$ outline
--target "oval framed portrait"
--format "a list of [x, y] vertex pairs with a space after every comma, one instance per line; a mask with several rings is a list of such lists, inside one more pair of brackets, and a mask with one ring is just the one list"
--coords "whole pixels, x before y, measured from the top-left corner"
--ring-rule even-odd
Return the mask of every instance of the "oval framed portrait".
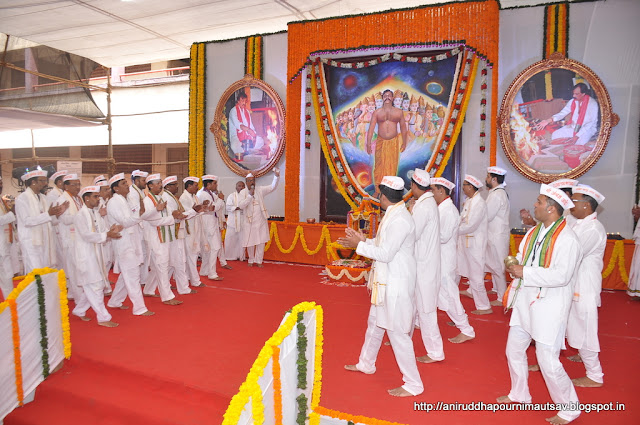
[[216, 107], [213, 124], [209, 127], [215, 138], [217, 150], [225, 163], [233, 172], [241, 176], [245, 176], [250, 173], [257, 177], [264, 175], [270, 171], [277, 163], [284, 152], [285, 144], [285, 113], [284, 104], [274, 89], [265, 82], [247, 74], [243, 79], [235, 82], [228, 87], [221, 97]]
[[502, 145], [507, 157], [513, 166], [528, 179], [540, 183], [547, 183], [560, 178], [577, 178], [594, 166], [606, 148], [612, 129], [619, 121], [618, 115], [613, 113], [609, 95], [602, 81], [592, 70], [583, 64], [556, 54], [545, 60], [536, 63], [523, 70], [510, 85], [504, 96], [499, 115], [498, 125]]

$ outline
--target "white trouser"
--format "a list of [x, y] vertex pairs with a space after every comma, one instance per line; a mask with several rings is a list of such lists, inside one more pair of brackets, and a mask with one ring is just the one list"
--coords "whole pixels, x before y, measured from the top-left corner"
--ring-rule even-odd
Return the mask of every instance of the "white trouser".
[[98, 322], [106, 322], [111, 320], [112, 316], [107, 310], [104, 304], [103, 282], [85, 283], [82, 287], [87, 303], [86, 309], [83, 304], [83, 312], [79, 303], [74, 310], [74, 314], [80, 316], [84, 316], [89, 306], [93, 309], [96, 314]]
[[198, 252], [191, 252], [193, 251], [191, 247], [193, 242], [188, 236], [183, 240], [184, 246], [186, 270], [187, 276], [192, 286], [197, 286], [201, 285], [201, 283], [197, 267]]
[[145, 304], [140, 286], [140, 266], [124, 267], [120, 261], [120, 274], [113, 291], [112, 295], [108, 303], [108, 307], [120, 307], [127, 296], [128, 295], [133, 304], [133, 315], [140, 315], [148, 311]]
[[13, 274], [17, 273], [18, 275], [22, 275], [26, 274], [24, 270], [20, 243], [14, 242], [11, 247], [11, 260], [13, 267]]
[[241, 244], [241, 231], [237, 231], [234, 227], [228, 226], [226, 230], [225, 237], [225, 244], [226, 260], [244, 260], [244, 249]]
[[497, 294], [497, 299], [502, 301], [503, 296], [506, 291], [506, 286], [507, 288], [504, 266], [497, 269], [487, 266], [488, 271], [491, 273], [493, 283], [493, 287]]
[[[560, 410], [557, 415], [568, 421], [572, 421], [580, 415], [580, 411], [577, 409], [578, 399], [574, 386], [562, 365], [559, 359], [560, 350], [564, 339], [565, 328], [562, 327], [553, 346], [547, 345], [536, 341], [536, 355], [538, 363], [551, 398], [554, 403], [568, 404], [572, 402], [574, 410]], [[531, 397], [528, 384], [528, 364], [526, 351], [530, 344], [532, 338], [521, 326], [511, 326], [509, 331], [506, 349], [506, 353], [511, 379], [511, 390], [508, 396], [512, 401], [523, 403], [531, 403]]]
[[586, 376], [592, 380], [599, 383], [603, 383], [603, 376], [604, 376], [601, 365], [599, 359], [599, 353], [597, 352], [584, 349], [578, 349], [579, 353], [586, 370]]
[[[552, 140], [560, 138], [567, 138], [574, 137], [574, 130], [572, 126], [564, 126], [557, 130], [552, 133]], [[593, 132], [589, 132], [578, 137], [578, 139], [575, 144], [578, 145], [584, 145], [589, 142], [594, 133]]]
[[265, 243], [260, 244], [246, 247], [248, 254], [248, 263], [251, 264], [255, 263], [258, 264], [262, 264], [264, 256]]
[[208, 236], [207, 240], [211, 248], [209, 251], [203, 250], [200, 254], [202, 259], [200, 271], [200, 276], [206, 276], [217, 277], [216, 268], [217, 260], [219, 251], [221, 246], [214, 250], [211, 241], [214, 236]]
[[169, 243], [169, 261], [170, 275], [173, 270], [173, 276], [176, 283], [177, 292], [180, 294], [186, 294], [190, 293], [189, 282], [186, 270], [186, 254], [185, 250], [184, 239], [176, 239]]
[[469, 324], [468, 317], [460, 300], [459, 288], [454, 279], [456, 273], [451, 274], [443, 273], [442, 275], [441, 284], [438, 296], [439, 297], [438, 306], [441, 310], [445, 311], [461, 333], [470, 337], [475, 337], [475, 332], [473, 327]]
[[[390, 330], [386, 330], [399, 368], [403, 376], [404, 385], [401, 387], [413, 395], [419, 395], [425, 390], [418, 370], [412, 341], [408, 334]], [[375, 307], [371, 306], [368, 318], [368, 325], [365, 335], [365, 339], [356, 368], [364, 373], [371, 374], [376, 371], [376, 361], [385, 331], [386, 329], [376, 326]]]
[[[422, 340], [428, 355], [430, 359], [439, 361], [445, 358], [442, 339], [437, 322], [437, 310], [427, 313], [422, 311], [423, 307], [422, 298], [418, 293], [416, 298], [417, 310], [417, 314]], [[412, 338], [413, 334], [413, 327], [408, 337]]]
[[10, 252], [5, 255], [0, 256], [0, 289], [5, 300], [9, 294], [14, 289], [13, 284], [13, 271]]
[[492, 309], [488, 298], [484, 281], [485, 272], [483, 266], [478, 269], [472, 268], [469, 272], [469, 276], [467, 276], [469, 283], [469, 288], [473, 297], [474, 302], [477, 310], [483, 310]]
[[143, 293], [146, 295], [154, 295], [157, 288], [158, 290], [162, 301], [168, 301], [176, 297], [175, 296], [172, 291], [169, 279], [169, 243], [160, 243], [155, 246], [151, 252], [150, 269]]
[[218, 259], [220, 262], [221, 266], [226, 266], [227, 264], [227, 260], [225, 252], [225, 248], [224, 244], [221, 244], [221, 248], [218, 251]]
[[64, 261], [64, 268], [67, 281], [67, 287], [76, 303], [76, 304], [80, 304], [81, 298], [83, 302], [82, 304], [86, 303], [86, 297], [82, 288], [79, 284], [79, 280], [81, 276], [78, 272], [75, 262], [75, 255], [74, 248], [72, 247], [65, 246], [63, 250], [64, 254], [58, 254], [58, 263], [62, 260]]
[[143, 284], [147, 281], [149, 272], [150, 260], [150, 255], [148, 245], [146, 241], [142, 236], [142, 230], [140, 230], [140, 235], [143, 257], [143, 264], [140, 265], [140, 283]]

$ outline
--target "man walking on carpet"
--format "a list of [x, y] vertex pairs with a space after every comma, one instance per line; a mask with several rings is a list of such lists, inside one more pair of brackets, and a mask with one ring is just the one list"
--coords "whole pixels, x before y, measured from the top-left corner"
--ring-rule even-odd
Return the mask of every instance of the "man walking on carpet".
[[386, 210], [375, 239], [368, 239], [360, 232], [347, 228], [346, 236], [337, 241], [344, 246], [356, 249], [357, 254], [375, 260], [370, 274], [368, 286], [371, 291], [371, 305], [365, 337], [358, 363], [354, 365], [345, 365], [346, 370], [372, 374], [376, 372], [376, 361], [385, 331], [387, 332], [397, 363], [403, 376], [404, 385], [387, 391], [393, 396], [406, 397], [419, 395], [425, 390], [418, 370], [412, 341], [409, 334], [413, 328], [416, 310], [414, 303], [416, 292], [415, 231], [414, 222], [403, 201], [404, 180], [396, 176], [385, 176], [379, 187], [381, 209]]
[[579, 416], [578, 399], [574, 386], [559, 359], [559, 354], [563, 345], [575, 282], [576, 270], [582, 258], [582, 252], [578, 238], [562, 216], [565, 209], [573, 208], [574, 204], [568, 196], [559, 189], [543, 184], [534, 206], [534, 216], [539, 224], [527, 232], [520, 245], [517, 257], [519, 264], [508, 267], [507, 271], [515, 278], [508, 291], [505, 308], [513, 308], [506, 348], [506, 352], [511, 380], [511, 389], [508, 395], [499, 397], [498, 403], [532, 403], [528, 382], [527, 350], [533, 338], [535, 342], [536, 354], [545, 383], [553, 402], [565, 406], [556, 415], [546, 420], [553, 424], [567, 424]]
[[505, 190], [506, 183], [504, 182], [507, 171], [501, 167], [492, 166], [487, 169], [487, 175], [485, 180], [486, 186], [489, 191], [486, 199], [488, 228], [488, 234], [485, 261], [485, 270], [491, 273], [493, 284], [493, 289], [497, 294], [497, 299], [489, 303], [494, 306], [502, 306], [502, 298], [506, 289], [506, 284], [504, 258], [509, 255], [510, 229], [509, 223], [510, 207], [508, 196]]

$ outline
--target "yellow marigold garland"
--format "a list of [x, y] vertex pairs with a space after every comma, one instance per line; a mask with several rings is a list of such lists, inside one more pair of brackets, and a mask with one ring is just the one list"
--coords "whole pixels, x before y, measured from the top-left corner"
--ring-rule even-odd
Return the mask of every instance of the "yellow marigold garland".
[[315, 249], [311, 250], [308, 247], [306, 239], [304, 235], [304, 228], [299, 225], [296, 228], [294, 238], [289, 248], [285, 249], [282, 245], [278, 232], [276, 223], [271, 221], [270, 229], [269, 240], [265, 246], [265, 252], [270, 248], [273, 240], [274, 240], [277, 247], [281, 253], [288, 254], [292, 252], [297, 244], [298, 240], [300, 240], [303, 249], [307, 255], [314, 255], [318, 253], [324, 245], [326, 248], [327, 258], [332, 258], [331, 251], [329, 247], [332, 244], [330, 232], [327, 226], [323, 226], [318, 243]]
[[608, 264], [606, 268], [602, 274], [603, 280], [609, 277], [613, 271], [617, 262], [622, 281], [628, 285], [629, 281], [629, 277], [626, 268], [626, 263], [624, 253], [624, 241], [620, 240], [617, 240], [614, 245], [614, 247]]
[[323, 309], [319, 305], [316, 309], [316, 338], [315, 345], [314, 368], [314, 382], [312, 391], [311, 406], [311, 410], [314, 410], [318, 405], [320, 400], [322, 379], [322, 368], [323, 346], [324, 341], [323, 332]]
[[193, 176], [201, 176], [204, 172], [205, 148], [205, 105], [206, 99], [205, 86], [206, 44], [202, 43], [196, 43], [191, 46], [190, 56], [191, 60], [190, 74], [189, 117], [189, 174]]
[[59, 270], [58, 275], [58, 282], [60, 298], [61, 324], [64, 349], [64, 356], [66, 359], [70, 359], [71, 353], [70, 328], [69, 317], [69, 311], [66, 284], [66, 278], [64, 270]]

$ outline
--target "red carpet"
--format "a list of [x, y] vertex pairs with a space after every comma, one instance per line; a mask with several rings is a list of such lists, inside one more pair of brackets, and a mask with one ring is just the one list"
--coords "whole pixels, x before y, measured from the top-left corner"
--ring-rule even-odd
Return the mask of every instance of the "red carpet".
[[[369, 303], [365, 288], [321, 285], [320, 268], [267, 263], [263, 269], [247, 267], [246, 263], [231, 262], [235, 270], [221, 270], [225, 280], [220, 282], [203, 281], [209, 288], [198, 288], [198, 294], [177, 297], [185, 302], [179, 306], [165, 306], [156, 298], [145, 298], [147, 305], [157, 315], [149, 317], [134, 317], [129, 310], [111, 310], [119, 328], [109, 329], [97, 326], [94, 319], [86, 323], [72, 316], [72, 357], [60, 371], [50, 376], [37, 390], [35, 402], [17, 409], [4, 420], [6, 425], [48, 424], [219, 424], [228, 402], [243, 381], [262, 345], [276, 329], [286, 310], [301, 301], [315, 301], [323, 306], [325, 343], [321, 405], [327, 408], [412, 425], [431, 423], [462, 424], [488, 424], [517, 422], [521, 425], [542, 423], [555, 412], [427, 412], [414, 410], [414, 403], [494, 402], [496, 397], [508, 393], [510, 384], [504, 352], [509, 320], [496, 306], [493, 315], [470, 317], [477, 334], [476, 340], [457, 346], [445, 340], [457, 334], [457, 329], [447, 326], [448, 316], [439, 312], [440, 327], [445, 344], [445, 362], [419, 366], [425, 386], [425, 393], [412, 399], [399, 399], [388, 396], [386, 390], [400, 385], [402, 381], [390, 347], [383, 346], [379, 356], [377, 374], [367, 375], [345, 371], [342, 365], [356, 362], [363, 340]], [[575, 424], [623, 423], [640, 423], [640, 411], [636, 398], [640, 391], [640, 375], [634, 361], [640, 351], [640, 302], [633, 302], [622, 292], [604, 292], [600, 317], [601, 359], [605, 375], [605, 387], [592, 389], [577, 388], [581, 403], [624, 403], [626, 412], [583, 413]], [[540, 372], [530, 375], [531, 392], [535, 403], [551, 402]], [[565, 360], [566, 352], [562, 352], [562, 361], [571, 377], [584, 376], [583, 365]], [[418, 330], [414, 336], [417, 356], [425, 354]], [[463, 298], [466, 311], [472, 310], [472, 299]], [[536, 362], [531, 349], [530, 362]]]

